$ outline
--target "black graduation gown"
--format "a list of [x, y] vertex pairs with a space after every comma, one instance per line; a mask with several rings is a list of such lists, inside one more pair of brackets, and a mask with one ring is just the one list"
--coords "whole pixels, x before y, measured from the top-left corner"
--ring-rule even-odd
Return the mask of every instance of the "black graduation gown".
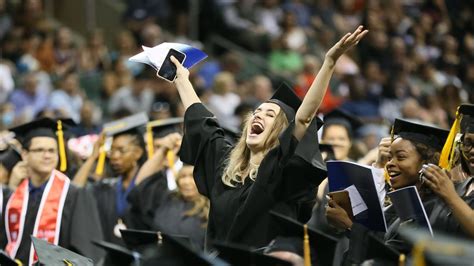
[[184, 134], [180, 154], [181, 160], [185, 163], [194, 165], [194, 176], [199, 192], [209, 198], [211, 203], [207, 234], [208, 240], [217, 240], [238, 243], [255, 247], [261, 247], [266, 245], [280, 233], [281, 229], [268, 212], [273, 209], [295, 219], [309, 215], [299, 215], [299, 202], [303, 199], [307, 201], [308, 190], [313, 190], [323, 179], [326, 175], [326, 168], [319, 151], [317, 136], [317, 129], [323, 123], [313, 123], [299, 143], [293, 136], [294, 121], [292, 121], [279, 137], [279, 145], [267, 153], [261, 164], [255, 182], [246, 177], [244, 184], [240, 184], [235, 187], [226, 186], [221, 179], [222, 174], [225, 167], [224, 162], [232, 148], [224, 136], [224, 131], [220, 128], [214, 115], [210, 112], [199, 102], [190, 106], [185, 113], [184, 124]]
[[11, 193], [11, 192], [7, 186], [5, 185], [0, 185], [2, 195], [2, 206], [0, 206], [0, 216], [4, 214], [3, 213], [5, 209], [8, 199]]
[[144, 230], [154, 230], [154, 220], [156, 211], [165, 200], [169, 192], [165, 171], [159, 171], [144, 180], [131, 191], [127, 198], [130, 207], [126, 215], [127, 225], [130, 228]]
[[[58, 245], [92, 259], [96, 262], [100, 260], [104, 254], [101, 250], [96, 248], [91, 242], [93, 240], [102, 240], [102, 231], [98, 213], [93, 197], [87, 190], [76, 187], [70, 183], [64, 206], [61, 223], [60, 235]], [[38, 209], [41, 201], [42, 192], [38, 192], [39, 194], [34, 197], [30, 197], [28, 204], [24, 230], [20, 246], [17, 253], [16, 258], [20, 259], [24, 264], [28, 263], [31, 243], [30, 235], [32, 234]], [[4, 211], [0, 224], [0, 247], [4, 249], [8, 241], [6, 237]]]
[[106, 178], [91, 185], [97, 208], [99, 211], [99, 215], [101, 224], [103, 231], [103, 237], [105, 241], [124, 246], [122, 239], [118, 237], [114, 234], [114, 229], [120, 218], [126, 224], [125, 217], [117, 215], [116, 202], [116, 189], [119, 178]]
[[187, 202], [174, 192], [170, 192], [166, 197], [160, 207], [156, 209], [152, 230], [156, 231], [160, 231], [167, 234], [185, 236], [189, 237], [192, 244], [200, 249], [204, 249], [204, 242], [206, 231], [206, 226], [204, 223], [203, 219], [197, 216], [188, 216], [183, 213], [193, 208], [193, 203]]
[[[367, 247], [367, 235], [370, 234], [383, 239], [386, 245], [402, 253], [409, 254], [411, 251], [411, 245], [399, 237], [398, 230], [401, 225], [400, 218], [392, 219], [392, 220], [387, 231], [384, 236], [372, 232], [363, 226], [355, 223], [352, 228], [350, 246], [347, 257], [348, 259], [347, 264], [360, 263], [367, 259], [369, 252], [378, 252], [360, 248], [361, 247]], [[442, 199], [435, 194], [431, 193], [423, 198], [423, 204], [431, 225], [434, 234], [440, 232], [453, 235], [459, 237], [467, 237], [466, 233], [461, 228], [459, 223], [451, 213], [451, 210]], [[472, 178], [464, 182], [455, 186], [459, 196], [464, 195], [464, 194], [469, 183], [472, 182]], [[473, 209], [474, 207], [474, 195], [461, 196]]]

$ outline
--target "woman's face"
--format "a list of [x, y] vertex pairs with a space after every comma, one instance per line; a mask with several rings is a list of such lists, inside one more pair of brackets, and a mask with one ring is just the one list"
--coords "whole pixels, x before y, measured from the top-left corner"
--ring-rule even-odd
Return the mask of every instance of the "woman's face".
[[193, 176], [193, 167], [191, 166], [185, 166], [179, 171], [179, 176], [177, 180], [177, 185], [181, 194], [185, 200], [191, 200], [195, 198], [199, 195]]
[[350, 149], [352, 145], [349, 135], [346, 128], [342, 125], [334, 124], [325, 128], [323, 137], [321, 142], [333, 145], [335, 156], [337, 160], [347, 160]]
[[474, 151], [473, 147], [474, 143], [474, 133], [465, 133], [465, 134], [461, 143], [461, 150], [463, 158], [464, 159], [467, 166], [469, 167], [470, 173], [474, 173]]
[[142, 155], [143, 151], [139, 146], [135, 144], [134, 140], [134, 136], [128, 135], [121, 135], [114, 137], [111, 148], [108, 154], [111, 166], [114, 172], [119, 175], [124, 175], [130, 172], [136, 166], [138, 161]]
[[393, 188], [397, 189], [416, 184], [418, 180], [419, 175], [419, 171], [421, 168], [423, 163], [422, 159], [420, 155], [417, 151], [414, 145], [410, 141], [400, 138], [396, 138], [392, 143], [390, 147], [390, 153], [389, 160], [386, 166], [388, 174]]
[[270, 134], [273, 129], [274, 124], [276, 120], [277, 115], [280, 113], [281, 109], [277, 104], [266, 102], [268, 103], [262, 103], [254, 112], [251, 118], [249, 119], [247, 132], [246, 143], [250, 150], [254, 152], [260, 151], [264, 149], [264, 145]]

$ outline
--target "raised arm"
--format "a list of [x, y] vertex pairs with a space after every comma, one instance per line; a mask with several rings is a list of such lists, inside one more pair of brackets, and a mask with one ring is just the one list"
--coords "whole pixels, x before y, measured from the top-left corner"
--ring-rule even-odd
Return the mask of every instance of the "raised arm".
[[169, 151], [175, 154], [178, 152], [181, 145], [182, 138], [179, 133], [172, 133], [161, 140], [160, 146], [150, 159], [148, 159], [141, 167], [137, 174], [136, 181], [135, 180], [136, 186], [142, 182], [147, 178], [156, 173], [164, 169], [166, 165], [166, 156]]
[[177, 74], [176, 78], [174, 82], [176, 86], [182, 102], [186, 111], [189, 106], [195, 103], [200, 103], [201, 101], [197, 95], [189, 79], [189, 70], [183, 67], [175, 57], [171, 55], [171, 60], [175, 65], [177, 69]]
[[90, 174], [94, 166], [94, 165], [98, 158], [100, 153], [100, 148], [104, 141], [105, 141], [105, 136], [102, 132], [99, 138], [94, 145], [93, 152], [81, 166], [76, 173], [72, 180], [73, 184], [79, 187], [84, 187], [87, 183]]
[[335, 68], [336, 63], [340, 56], [353, 47], [367, 34], [368, 30], [364, 30], [363, 26], [359, 26], [353, 33], [348, 33], [341, 38], [326, 54], [324, 62], [315, 79], [309, 89], [300, 107], [297, 111], [295, 119], [295, 128], [294, 135], [297, 139], [301, 139], [303, 136], [315, 115], [317, 110], [318, 110], [324, 96], [330, 80]]

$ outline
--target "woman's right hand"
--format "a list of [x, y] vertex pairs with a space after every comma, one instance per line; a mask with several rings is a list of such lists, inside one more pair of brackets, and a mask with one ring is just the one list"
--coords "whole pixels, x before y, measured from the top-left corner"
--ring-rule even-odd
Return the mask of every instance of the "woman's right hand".
[[175, 83], [178, 82], [185, 80], [189, 80], [189, 70], [184, 67], [174, 56], [171, 56], [170, 59], [176, 67], [176, 78], [174, 81]]
[[385, 137], [387, 138], [382, 138], [378, 146], [378, 154], [377, 159], [375, 163], [375, 167], [380, 168], [384, 168], [388, 160], [390, 153], [391, 137]]

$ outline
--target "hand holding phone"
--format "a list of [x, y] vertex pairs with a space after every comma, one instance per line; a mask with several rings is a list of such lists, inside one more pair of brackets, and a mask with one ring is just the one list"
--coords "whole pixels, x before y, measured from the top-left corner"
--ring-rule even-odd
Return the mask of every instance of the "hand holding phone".
[[158, 72], [158, 76], [170, 82], [174, 81], [176, 77], [176, 69], [177, 71], [175, 64], [170, 60], [171, 56], [175, 57], [181, 64], [185, 60], [186, 56], [185, 54], [181, 52], [171, 48], [165, 58]]
[[352, 221], [353, 219], [353, 214], [352, 207], [349, 195], [349, 192], [345, 190], [340, 190], [342, 191], [336, 191], [328, 193], [329, 197], [333, 200], [341, 207], [344, 209]]

